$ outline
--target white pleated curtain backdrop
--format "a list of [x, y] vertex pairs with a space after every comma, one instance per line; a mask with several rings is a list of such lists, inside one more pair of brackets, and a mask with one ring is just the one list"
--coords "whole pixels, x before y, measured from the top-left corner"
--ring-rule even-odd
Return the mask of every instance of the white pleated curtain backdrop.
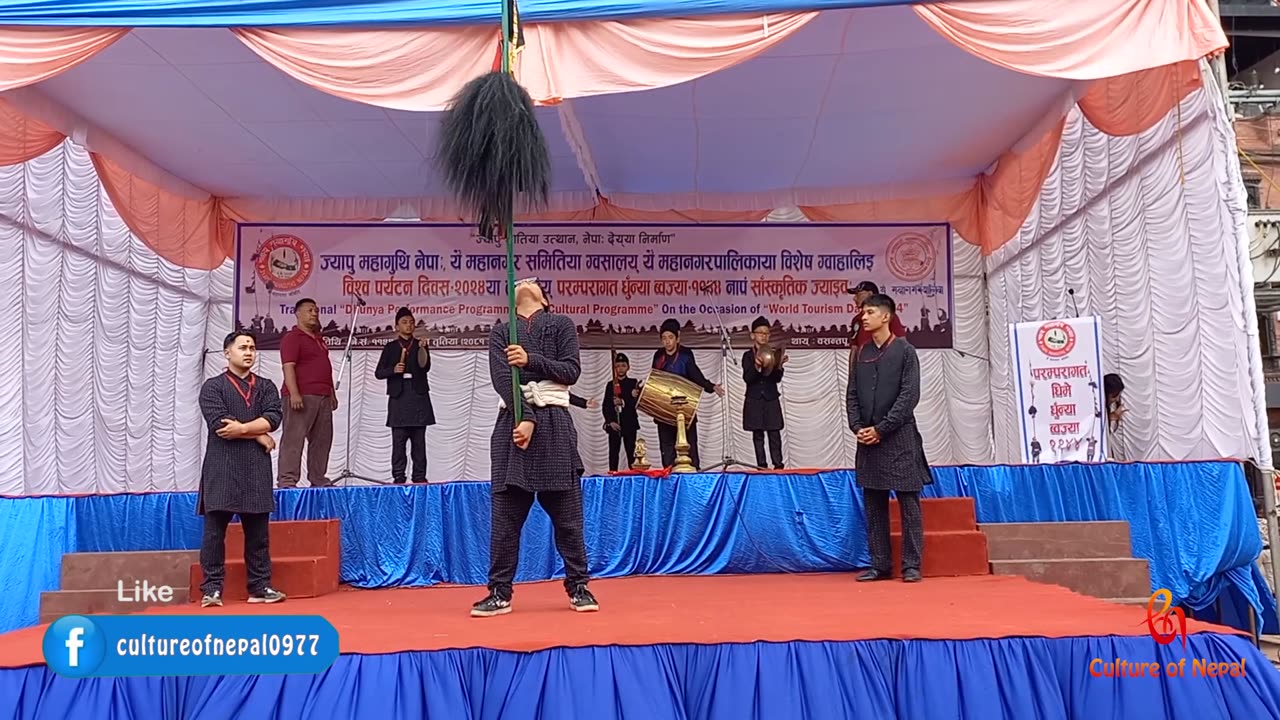
[[[923, 391], [917, 414], [930, 460], [937, 465], [1017, 462], [1017, 441], [1007, 343], [1008, 322], [1070, 315], [1069, 286], [1082, 311], [1102, 314], [1105, 369], [1124, 375], [1131, 412], [1124, 431], [1127, 459], [1178, 459], [1254, 455], [1267, 438], [1257, 427], [1241, 277], [1233, 256], [1243, 200], [1230, 125], [1214, 121], [1210, 95], [1198, 92], [1183, 104], [1180, 129], [1175, 114], [1138, 138], [1107, 138], [1074, 113], [1067, 125], [1060, 157], [1019, 237], [985, 261], [971, 245], [955, 238], [956, 351], [921, 351]], [[200, 382], [222, 369], [221, 339], [231, 327], [232, 267], [209, 272], [184, 271], [161, 261], [127, 231], [98, 183], [87, 153], [69, 142], [25, 166], [0, 168], [0, 329], [7, 340], [0, 347], [0, 495], [27, 495], [191, 490], [197, 487], [205, 433], [196, 403]], [[483, 352], [434, 350], [431, 381], [438, 424], [428, 431], [429, 478], [433, 481], [488, 479], [490, 438], [497, 409]], [[856, 450], [845, 420], [846, 351], [796, 351], [787, 365], [783, 388], [785, 460], [790, 467], [850, 467]], [[348, 464], [353, 474], [389, 480], [390, 445], [384, 385], [372, 376], [377, 352], [353, 352], [349, 401], [344, 376], [328, 475], [335, 477]], [[740, 429], [743, 385], [737, 347], [728, 368], [726, 400], [705, 395], [698, 414], [702, 463], [717, 463], [724, 453], [722, 403], [728, 407], [729, 454], [739, 461], [755, 461], [750, 435]], [[581, 454], [590, 473], [607, 471], [607, 445], [599, 409], [575, 409]], [[608, 351], [586, 351], [578, 394], [599, 399], [609, 376]], [[710, 379], [724, 382], [719, 351], [698, 350], [697, 358]], [[263, 353], [258, 371], [282, 384], [277, 353]], [[653, 423], [643, 417], [641, 431], [656, 465], [659, 451]], [[631, 351], [634, 377], [645, 378], [650, 352]], [[774, 214], [773, 220], [802, 220], [793, 210]], [[996, 398], [994, 450], [992, 438], [992, 395]], [[331, 355], [336, 371], [343, 353]]]
[[[1137, 137], [1114, 138], [1097, 131], [1076, 111], [1067, 121], [1058, 158], [1035, 207], [1015, 239], [987, 259], [992, 371], [990, 382], [996, 407], [1013, 408], [1016, 402], [1007, 328], [1011, 322], [1051, 318], [1094, 314], [1102, 318], [1102, 360], [1105, 372], [1117, 372], [1124, 380], [1127, 415], [1115, 437], [1112, 456], [1130, 460], [1155, 459], [1270, 458], [1263, 397], [1256, 320], [1252, 306], [1252, 270], [1242, 271], [1240, 247], [1247, 247], [1246, 208], [1234, 133], [1210, 73], [1205, 74], [1207, 89], [1195, 92], [1156, 126]], [[1016, 413], [996, 412], [996, 458], [1003, 462], [1020, 458]]]

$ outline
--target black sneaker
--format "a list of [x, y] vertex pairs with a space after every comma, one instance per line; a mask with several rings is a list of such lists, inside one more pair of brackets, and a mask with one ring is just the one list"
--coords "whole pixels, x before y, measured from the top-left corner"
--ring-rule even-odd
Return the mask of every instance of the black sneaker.
[[476, 617], [490, 617], [510, 613], [512, 610], [511, 600], [501, 597], [496, 592], [491, 592], [484, 599], [474, 604], [471, 611], [471, 616]]
[[914, 583], [922, 581], [921, 571], [914, 569], [903, 570], [903, 574], [902, 581], [908, 583]]
[[201, 601], [201, 608], [215, 607], [219, 607], [223, 606], [222, 595], [221, 591], [216, 591], [204, 594]]
[[586, 587], [582, 586], [574, 590], [570, 595], [571, 607], [578, 612], [591, 612], [598, 611], [599, 607], [596, 599]]
[[268, 587], [260, 592], [251, 594], [248, 600], [249, 603], [276, 603], [284, 601], [286, 597], [284, 594], [272, 588]]

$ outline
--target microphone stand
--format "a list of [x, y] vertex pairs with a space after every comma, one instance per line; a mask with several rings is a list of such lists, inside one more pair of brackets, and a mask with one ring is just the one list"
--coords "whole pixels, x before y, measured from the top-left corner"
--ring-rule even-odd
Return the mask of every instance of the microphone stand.
[[[730, 442], [731, 434], [729, 422], [728, 383], [728, 372], [732, 349], [731, 338], [724, 324], [717, 307], [712, 304], [719, 328], [721, 357], [721, 383], [725, 393], [724, 397], [720, 398], [722, 419], [722, 458], [720, 462], [705, 468], [700, 468], [699, 472], [707, 473], [717, 470], [723, 473], [733, 467], [741, 467], [755, 470], [755, 463], [744, 463], [733, 457], [730, 450]], [[738, 361], [734, 360], [735, 366]]]
[[353, 413], [351, 388], [352, 372], [351, 362], [354, 336], [354, 324], [360, 309], [366, 306], [366, 302], [357, 294], [352, 294], [354, 300], [352, 311], [348, 324], [348, 334], [343, 358], [335, 382], [335, 395], [343, 385], [343, 371], [347, 372], [346, 395], [346, 436], [343, 469], [335, 479], [335, 486], [344, 480], [354, 479], [364, 481], [372, 484], [387, 485], [391, 483], [359, 475], [352, 472], [351, 467], [352, 443], [351, 421]]

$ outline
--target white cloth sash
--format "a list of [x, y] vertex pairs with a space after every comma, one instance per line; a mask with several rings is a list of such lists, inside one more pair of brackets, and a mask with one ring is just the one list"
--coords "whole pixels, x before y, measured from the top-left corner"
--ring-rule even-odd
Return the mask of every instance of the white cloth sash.
[[[522, 393], [527, 403], [536, 407], [569, 407], [571, 403], [569, 386], [549, 380], [543, 380], [522, 385]], [[500, 407], [506, 407], [505, 399], [500, 398]]]

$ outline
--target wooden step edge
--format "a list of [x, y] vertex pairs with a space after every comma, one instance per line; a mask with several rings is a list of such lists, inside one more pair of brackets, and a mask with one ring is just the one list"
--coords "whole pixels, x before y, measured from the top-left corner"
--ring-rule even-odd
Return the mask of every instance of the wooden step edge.
[[992, 564], [1009, 564], [1042, 563], [1056, 564], [1063, 563], [1086, 563], [1123, 562], [1141, 562], [1149, 565], [1149, 561], [1143, 558], [1114, 556], [1115, 557], [1084, 557], [1062, 558], [1036, 558], [992, 560]]
[[988, 522], [980, 523], [980, 525], [988, 527], [1041, 526], [1073, 526], [1096, 525], [1120, 525], [1129, 526], [1129, 522], [1122, 520], [1101, 520], [1097, 521], [1039, 521], [1023, 522], [1019, 521], [1015, 522]]
[[[976, 530], [924, 530], [925, 536], [978, 536], [987, 537]], [[891, 536], [900, 536], [902, 533], [902, 528], [890, 528], [887, 533]]]

